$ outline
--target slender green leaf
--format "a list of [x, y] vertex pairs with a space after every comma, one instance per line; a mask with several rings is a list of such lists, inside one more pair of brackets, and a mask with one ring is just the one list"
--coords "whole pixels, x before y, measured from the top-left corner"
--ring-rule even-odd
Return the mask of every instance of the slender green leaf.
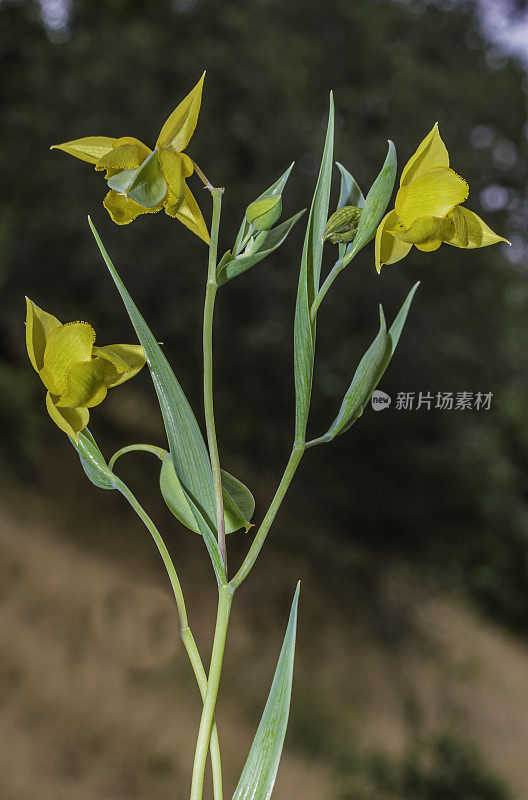
[[421, 282], [416, 282], [408, 294], [389, 331], [392, 344], [392, 348], [391, 357], [394, 353], [407, 318], [408, 313], [416, 291]]
[[277, 249], [286, 239], [293, 227], [304, 214], [304, 209], [292, 217], [271, 230], [258, 235], [255, 240], [254, 246], [250, 247], [247, 256], [243, 253], [234, 258], [227, 258], [227, 254], [224, 255], [217, 268], [217, 281], [219, 286], [224, 284], [233, 278], [245, 272], [257, 264]]
[[155, 338], [138, 310], [109, 257], [90, 218], [91, 229], [106, 264], [120, 294], [140, 342], [145, 352], [164, 422], [171, 455], [177, 475], [187, 495], [209, 552], [218, 580], [223, 576], [222, 562], [217, 543], [213, 533], [216, 529], [215, 520], [216, 516], [211, 468], [206, 447], [196, 419], [179, 383]]
[[413, 299], [420, 282], [417, 282], [409, 292], [396, 317], [391, 327], [387, 333], [381, 305], [380, 309], [380, 329], [376, 338], [361, 360], [343, 401], [339, 413], [326, 434], [310, 442], [309, 446], [330, 441], [337, 436], [347, 431], [361, 415], [366, 404], [379, 383], [393, 356], [400, 338]]
[[355, 238], [345, 256], [343, 266], [346, 266], [359, 250], [371, 240], [385, 212], [393, 191], [397, 168], [396, 151], [393, 143], [389, 139], [387, 156], [380, 172], [367, 195]]
[[296, 407], [295, 441], [299, 443], [304, 442], [308, 417], [312, 386], [315, 338], [315, 326], [310, 319], [310, 309], [319, 287], [323, 250], [323, 243], [322, 239], [327, 221], [331, 186], [334, 133], [334, 110], [333, 97], [331, 93], [327, 130], [320, 170], [312, 201], [303, 248], [296, 303], [294, 327], [294, 363]]
[[[242, 528], [247, 531], [251, 526], [251, 518], [254, 512], [255, 504], [254, 498], [248, 488], [236, 478], [222, 470], [222, 481], [224, 505], [225, 527], [226, 535]], [[196, 533], [201, 533], [201, 531], [188, 498], [176, 473], [170, 456], [168, 452], [163, 458], [159, 481], [161, 493], [169, 509], [184, 526]]]
[[375, 388], [392, 354], [392, 343], [387, 331], [382, 307], [380, 304], [380, 326], [378, 334], [371, 345], [362, 358], [356, 370], [351, 383], [342, 402], [340, 409], [324, 438], [329, 441], [347, 430], [363, 412], [364, 407]]
[[269, 800], [272, 793], [280, 761], [289, 715], [293, 675], [297, 619], [297, 610], [300, 584], [298, 584], [293, 600], [287, 628], [274, 678], [265, 708], [251, 748], [232, 800]]

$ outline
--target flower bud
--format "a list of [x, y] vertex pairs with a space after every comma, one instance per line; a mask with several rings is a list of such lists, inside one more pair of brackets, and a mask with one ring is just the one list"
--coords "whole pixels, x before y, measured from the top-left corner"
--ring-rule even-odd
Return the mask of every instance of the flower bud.
[[282, 212], [282, 200], [280, 195], [263, 198], [255, 201], [248, 206], [246, 210], [246, 220], [255, 228], [260, 231], [268, 230], [277, 222]]
[[323, 241], [328, 240], [335, 244], [352, 242], [356, 234], [362, 209], [354, 206], [344, 206], [336, 211], [328, 220], [323, 237]]

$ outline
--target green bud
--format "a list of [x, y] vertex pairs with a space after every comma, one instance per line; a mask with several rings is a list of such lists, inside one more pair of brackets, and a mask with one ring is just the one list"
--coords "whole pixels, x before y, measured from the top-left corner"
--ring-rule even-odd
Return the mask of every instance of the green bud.
[[270, 229], [279, 218], [282, 212], [282, 200], [280, 195], [277, 195], [257, 200], [250, 204], [246, 210], [246, 220], [257, 229], [261, 231]]
[[354, 206], [344, 206], [336, 211], [328, 220], [324, 233], [323, 241], [328, 240], [335, 244], [352, 242], [356, 234], [362, 209]]

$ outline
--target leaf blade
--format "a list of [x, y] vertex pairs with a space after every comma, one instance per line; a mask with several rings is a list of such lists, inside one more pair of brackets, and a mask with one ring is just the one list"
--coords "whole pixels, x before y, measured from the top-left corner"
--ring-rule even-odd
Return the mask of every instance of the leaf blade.
[[370, 241], [376, 230], [384, 214], [393, 191], [396, 175], [397, 166], [396, 151], [393, 142], [389, 140], [387, 155], [383, 165], [366, 198], [355, 238], [343, 261], [343, 266], [347, 265], [360, 249]]
[[294, 326], [294, 369], [296, 405], [295, 438], [296, 445], [305, 441], [312, 386], [315, 340], [315, 327], [310, 318], [310, 309], [319, 288], [319, 284], [323, 251], [323, 236], [328, 216], [332, 173], [334, 130], [334, 109], [333, 96], [331, 92], [327, 129], [320, 169], [311, 205], [303, 248], [296, 303]]
[[293, 600], [284, 640], [270, 691], [264, 711], [238, 784], [232, 800], [269, 800], [272, 793], [280, 761], [288, 720], [290, 707], [295, 649], [298, 603], [300, 584], [298, 583]]
[[223, 577], [222, 561], [216, 540], [211, 532], [217, 530], [214, 521], [216, 517], [212, 476], [208, 453], [196, 419], [184, 393], [159, 345], [132, 299], [111, 260], [90, 218], [89, 225], [112, 278], [119, 292], [136, 333], [145, 353], [162, 414], [170, 450], [176, 472], [183, 487], [192, 500], [192, 508], [209, 551], [218, 579]]

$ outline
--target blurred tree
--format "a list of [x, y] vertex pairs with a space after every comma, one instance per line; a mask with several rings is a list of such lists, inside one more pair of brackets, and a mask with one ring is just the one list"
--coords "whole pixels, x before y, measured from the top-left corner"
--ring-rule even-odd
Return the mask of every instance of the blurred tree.
[[[285, 214], [309, 203], [320, 154], [329, 88], [335, 90], [338, 114], [336, 155], [367, 190], [383, 160], [388, 136], [395, 141], [403, 164], [437, 118], [456, 169], [471, 183], [469, 206], [515, 242], [511, 261], [502, 247], [463, 253], [445, 246], [435, 254], [414, 253], [377, 279], [370, 250], [345, 273], [322, 309], [312, 431], [316, 436], [333, 416], [355, 366], [374, 333], [379, 296], [391, 316], [413, 280], [423, 280], [397, 357], [381, 387], [394, 397], [398, 391], [493, 391], [491, 411], [430, 411], [367, 413], [349, 435], [311, 453], [296, 484], [297, 500], [326, 519], [339, 546], [358, 538], [387, 553], [404, 553], [480, 599], [489, 610], [526, 630], [528, 581], [527, 458], [528, 292], [524, 270], [526, 213], [525, 75], [520, 63], [490, 54], [480, 32], [478, 6], [468, 1], [441, 7], [423, 2], [279, 0], [176, 0], [145, 4], [137, 0], [65, 1], [4, 0], [0, 7], [3, 123], [0, 172], [5, 190], [0, 201], [2, 355], [13, 386], [27, 377], [22, 326], [24, 292], [63, 319], [88, 318], [111, 340], [129, 336], [129, 326], [84, 221], [89, 211], [139, 303], [161, 337], [192, 402], [200, 408], [200, 320], [206, 252], [202, 243], [160, 215], [142, 218], [124, 230], [113, 226], [102, 207], [104, 180], [84, 165], [48, 149], [51, 144], [89, 134], [132, 135], [153, 144], [164, 118], [207, 66], [206, 98], [191, 153], [216, 183], [227, 186], [222, 245], [229, 247], [245, 206], [295, 158], [298, 164], [285, 196]], [[265, 473], [278, 470], [287, 454], [292, 420], [291, 321], [301, 240], [300, 228], [277, 255], [225, 289], [219, 298], [217, 342], [218, 418], [226, 461], [250, 455]], [[17, 401], [16, 390], [1, 396], [0, 423], [9, 429]], [[201, 195], [201, 206], [208, 215], [208, 197]]]

